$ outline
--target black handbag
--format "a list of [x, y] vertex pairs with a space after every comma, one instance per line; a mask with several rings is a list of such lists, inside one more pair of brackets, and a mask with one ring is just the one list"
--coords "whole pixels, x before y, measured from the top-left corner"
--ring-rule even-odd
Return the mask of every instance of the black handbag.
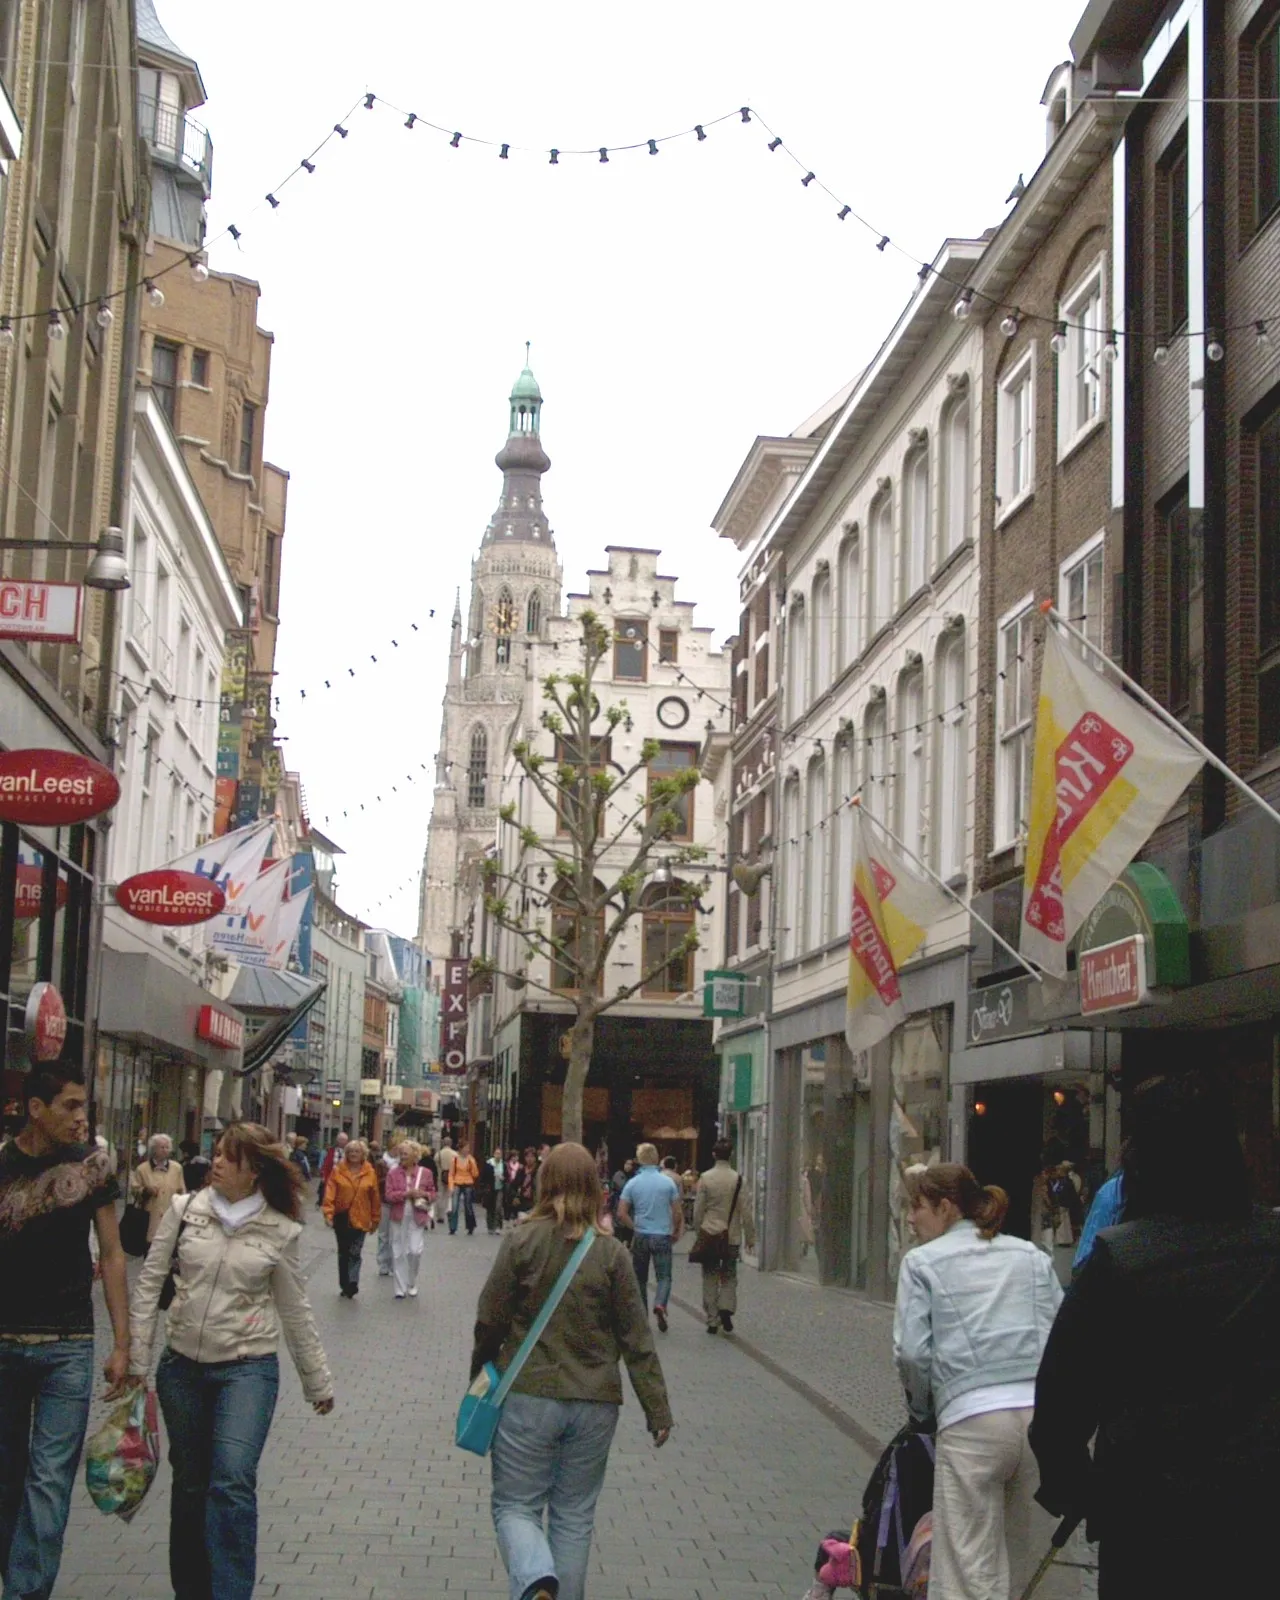
[[148, 1243], [149, 1212], [145, 1206], [130, 1201], [126, 1206], [120, 1222], [119, 1232], [121, 1245], [126, 1254], [135, 1257], [142, 1257], [147, 1253]]
[[180, 1269], [179, 1262], [179, 1252], [182, 1235], [187, 1224], [186, 1207], [184, 1207], [183, 1214], [173, 1248], [168, 1272], [160, 1292], [158, 1303], [160, 1310], [167, 1311], [171, 1305], [176, 1295], [176, 1279]]
[[731, 1258], [730, 1233], [744, 1178], [739, 1175], [726, 1225], [722, 1231], [712, 1232], [699, 1228], [688, 1258], [691, 1264], [720, 1267], [726, 1265]]

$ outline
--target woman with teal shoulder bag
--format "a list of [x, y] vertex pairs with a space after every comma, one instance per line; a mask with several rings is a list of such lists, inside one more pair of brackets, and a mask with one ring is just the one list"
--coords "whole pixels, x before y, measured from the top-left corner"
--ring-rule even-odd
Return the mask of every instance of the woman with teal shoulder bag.
[[672, 1424], [666, 1388], [629, 1253], [614, 1237], [594, 1231], [604, 1201], [594, 1158], [578, 1143], [564, 1143], [554, 1147], [539, 1170], [537, 1202], [527, 1220], [505, 1236], [479, 1301], [471, 1370], [473, 1381], [490, 1366], [490, 1378], [517, 1366], [513, 1380], [491, 1391], [502, 1410], [492, 1442], [492, 1510], [500, 1551], [510, 1579], [510, 1600], [583, 1600], [596, 1508], [623, 1397], [618, 1361], [624, 1360], [656, 1447], [666, 1443]]

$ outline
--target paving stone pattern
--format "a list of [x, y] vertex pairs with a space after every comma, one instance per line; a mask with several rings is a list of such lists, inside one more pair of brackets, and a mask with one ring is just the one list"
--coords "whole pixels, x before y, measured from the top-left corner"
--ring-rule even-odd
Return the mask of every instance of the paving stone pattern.
[[[318, 1418], [305, 1404], [286, 1356], [279, 1406], [260, 1474], [259, 1593], [285, 1600], [417, 1600], [504, 1600], [508, 1593], [488, 1511], [488, 1464], [453, 1448], [452, 1424], [466, 1381], [474, 1305], [497, 1244], [481, 1232], [471, 1239], [438, 1230], [427, 1239], [419, 1300], [396, 1302], [367, 1250], [361, 1296], [354, 1304], [338, 1299], [332, 1240], [312, 1214], [303, 1243], [319, 1325], [337, 1381], [338, 1404], [330, 1418]], [[678, 1426], [669, 1445], [655, 1453], [633, 1397], [628, 1396], [599, 1505], [590, 1600], [797, 1600], [810, 1581], [817, 1538], [852, 1521], [872, 1459], [857, 1441], [731, 1341], [706, 1337], [699, 1319], [676, 1310], [660, 1347]], [[168, 1464], [131, 1524], [102, 1516], [78, 1487], [56, 1600], [141, 1600], [172, 1595], [167, 1576]], [[766, 1306], [781, 1320], [788, 1287], [750, 1274], [743, 1285], [744, 1327]], [[807, 1297], [796, 1327], [805, 1351], [819, 1346]], [[682, 1297], [697, 1273], [680, 1264]]]

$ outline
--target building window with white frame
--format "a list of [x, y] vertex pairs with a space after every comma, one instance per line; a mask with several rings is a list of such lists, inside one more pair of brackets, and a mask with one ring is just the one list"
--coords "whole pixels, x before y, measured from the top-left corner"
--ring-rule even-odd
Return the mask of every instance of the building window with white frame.
[[998, 673], [996, 687], [997, 728], [996, 849], [1011, 848], [1024, 836], [1029, 806], [1033, 741], [1033, 701], [1032, 692], [1034, 604], [1030, 598], [1014, 611], [1006, 615], [998, 625]]
[[825, 817], [829, 808], [827, 802], [825, 760], [817, 755], [808, 765], [806, 785], [805, 811], [804, 867], [803, 872], [804, 926], [803, 951], [811, 951], [821, 946], [824, 936], [824, 915], [823, 893], [826, 880], [825, 846], [826, 842]]
[[838, 558], [838, 588], [840, 652], [840, 664], [842, 668], [850, 666], [860, 652], [862, 639], [861, 620], [861, 549], [859, 531], [855, 526], [849, 529], [840, 547]]
[[780, 952], [784, 960], [797, 954], [799, 940], [800, 894], [800, 874], [798, 868], [798, 845], [800, 806], [800, 789], [798, 775], [787, 778], [783, 793], [781, 850], [782, 880], [779, 890], [780, 931]]
[[967, 383], [950, 401], [944, 413], [940, 433], [940, 463], [939, 476], [941, 500], [940, 539], [940, 560], [945, 560], [969, 538], [972, 509], [972, 491], [970, 414]]
[[930, 497], [929, 454], [927, 442], [921, 442], [913, 451], [907, 462], [904, 474], [904, 558], [902, 568], [901, 599], [904, 604], [924, 586], [928, 573], [931, 516]]
[[885, 698], [881, 696], [871, 702], [865, 714], [863, 734], [863, 768], [862, 803], [873, 817], [883, 820], [887, 817], [888, 806], [887, 719]]
[[848, 734], [836, 743], [834, 758], [835, 787], [833, 804], [836, 814], [833, 820], [833, 872], [829, 911], [830, 936], [834, 939], [846, 935], [849, 929], [853, 868], [854, 809], [851, 803], [855, 793], [856, 779], [856, 760], [853, 736]]
[[917, 665], [903, 674], [899, 682], [898, 705], [898, 780], [896, 785], [895, 832], [912, 853], [920, 854], [925, 835], [925, 775], [926, 721], [924, 713], [924, 680], [922, 667]]
[[1064, 456], [1101, 416], [1104, 401], [1103, 324], [1105, 316], [1103, 280], [1103, 263], [1099, 261], [1080, 285], [1061, 303], [1058, 319], [1066, 324], [1066, 347], [1058, 357], [1057, 368], [1059, 457]]
[[1071, 555], [1060, 568], [1059, 605], [1068, 622], [1082, 634], [1100, 655], [1105, 652], [1103, 583], [1104, 579], [1104, 534], [1100, 532], [1082, 548]]
[[1034, 490], [1035, 345], [1033, 345], [1000, 382], [997, 400], [997, 435], [996, 514], [997, 522]]
[[793, 598], [788, 618], [789, 640], [787, 682], [787, 721], [792, 722], [799, 717], [807, 704], [808, 620], [803, 598]]
[[865, 636], [871, 638], [890, 623], [894, 615], [893, 592], [893, 560], [894, 552], [892, 495], [887, 490], [873, 507], [870, 518], [871, 536], [871, 575], [869, 599], [869, 618]]
[[935, 742], [935, 779], [933, 845], [935, 870], [946, 881], [966, 874], [965, 830], [967, 785], [966, 638], [963, 628], [947, 634], [938, 650], [935, 691], [937, 710]]
[[832, 629], [833, 622], [832, 589], [829, 567], [824, 563], [813, 584], [811, 601], [812, 663], [810, 681], [814, 686], [815, 698], [820, 687], [831, 683], [835, 675]]

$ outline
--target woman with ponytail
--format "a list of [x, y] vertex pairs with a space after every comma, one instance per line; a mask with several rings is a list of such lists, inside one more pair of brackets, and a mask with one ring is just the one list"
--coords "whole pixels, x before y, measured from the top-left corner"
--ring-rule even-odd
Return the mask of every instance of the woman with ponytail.
[[1022, 1591], [1053, 1531], [1053, 1520], [1034, 1503], [1038, 1474], [1028, 1440], [1037, 1371], [1062, 1294], [1051, 1260], [1033, 1244], [1000, 1233], [1009, 1202], [1001, 1188], [980, 1185], [965, 1165], [945, 1164], [908, 1170], [909, 1218], [920, 1244], [905, 1255], [900, 1268], [894, 1328], [894, 1352], [913, 1420], [937, 1430], [929, 1600], [1006, 1600]]

